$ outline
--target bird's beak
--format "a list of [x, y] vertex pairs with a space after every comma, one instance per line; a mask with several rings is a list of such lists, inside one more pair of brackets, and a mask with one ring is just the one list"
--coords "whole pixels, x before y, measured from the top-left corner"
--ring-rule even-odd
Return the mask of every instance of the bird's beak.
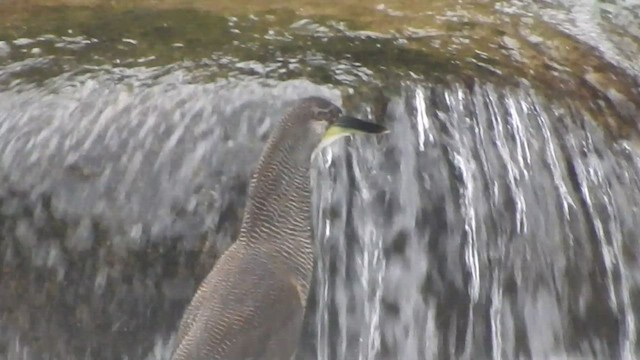
[[360, 119], [354, 117], [348, 116], [343, 116], [338, 119], [338, 121], [330, 127], [327, 131], [326, 135], [331, 132], [338, 133], [343, 133], [352, 134], [356, 133], [375, 134], [380, 134], [388, 132], [386, 128], [380, 125], [370, 122], [364, 121]]
[[323, 146], [330, 143], [341, 137], [348, 136], [355, 134], [380, 134], [388, 132], [386, 128], [380, 125], [349, 116], [342, 116], [333, 124], [327, 129], [322, 139]]
[[380, 125], [349, 116], [342, 116], [333, 124], [328, 128], [324, 134], [321, 142], [314, 152], [312, 158], [322, 149], [341, 137], [350, 136], [354, 134], [380, 134], [387, 133], [388, 129]]

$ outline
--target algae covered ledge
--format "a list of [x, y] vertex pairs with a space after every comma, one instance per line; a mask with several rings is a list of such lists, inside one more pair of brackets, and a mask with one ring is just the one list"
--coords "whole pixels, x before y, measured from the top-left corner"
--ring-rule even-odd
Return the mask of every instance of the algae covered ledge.
[[[0, 6], [9, 19], [0, 29], [4, 56], [0, 56], [0, 63], [5, 65], [34, 58], [46, 60], [44, 65], [31, 67], [0, 79], [0, 84], [22, 77], [40, 80], [83, 66], [146, 67], [181, 65], [193, 69], [206, 69], [204, 80], [232, 76], [254, 76], [281, 80], [303, 77], [321, 83], [353, 85], [372, 81], [387, 82], [414, 76], [439, 82], [452, 76], [468, 83], [478, 80], [516, 86], [523, 81], [553, 99], [574, 99], [584, 103], [595, 119], [608, 118], [599, 122], [617, 136], [632, 136], [637, 129], [635, 117], [640, 106], [637, 81], [612, 65], [595, 50], [537, 18], [526, 14], [501, 13], [493, 3], [474, 4], [439, 1], [428, 4], [416, 1], [392, 1], [376, 5], [361, 5], [356, 1], [330, 1], [322, 6], [310, 1], [293, 6], [286, 2], [267, 2], [253, 0], [241, 6], [236, 2], [176, 1], [157, 2], [143, 1], [126, 2], [72, 1], [33, 1], [27, 7], [12, 1]], [[610, 121], [611, 115], [621, 121]]]

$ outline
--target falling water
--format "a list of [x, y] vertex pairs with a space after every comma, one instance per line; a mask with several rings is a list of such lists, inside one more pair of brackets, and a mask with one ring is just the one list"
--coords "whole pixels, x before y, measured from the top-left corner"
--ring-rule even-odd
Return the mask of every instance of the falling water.
[[[640, 157], [634, 143], [612, 139], [573, 102], [546, 98], [529, 87], [505, 88], [487, 83], [438, 85], [412, 81], [388, 98], [382, 120], [392, 132], [380, 138], [356, 138], [334, 144], [314, 162], [315, 224], [319, 255], [315, 286], [299, 359], [505, 359], [528, 358], [632, 359], [638, 356], [637, 325], [640, 270], [637, 261], [640, 213]], [[165, 359], [181, 306], [170, 310], [153, 306], [160, 297], [170, 304], [186, 302], [196, 284], [190, 271], [202, 273], [211, 265], [214, 254], [230, 244], [239, 215], [230, 210], [240, 206], [250, 168], [244, 165], [256, 160], [268, 130], [292, 100], [305, 94], [318, 94], [340, 102], [337, 90], [300, 81], [258, 84], [243, 81], [178, 87], [172, 75], [129, 93], [127, 82], [111, 85], [108, 77], [74, 83], [63, 77], [49, 84], [62, 89], [40, 98], [41, 107], [24, 108], [40, 89], [27, 87], [0, 97], [3, 114], [0, 141], [3, 174], [2, 230], [8, 240], [2, 243], [5, 266], [24, 261], [32, 265], [33, 282], [21, 285], [28, 311], [5, 297], [2, 303], [18, 310], [4, 313], [0, 334], [12, 359], [37, 359], [57, 345], [55, 354], [77, 354], [71, 346], [92, 346], [86, 356], [96, 358], [101, 345], [79, 337], [73, 326], [88, 327], [113, 349], [107, 358], [126, 353], [127, 358]], [[33, 305], [58, 292], [76, 294], [40, 309]], [[57, 318], [69, 304], [84, 304], [68, 315], [76, 326]], [[25, 328], [52, 335], [38, 347]], [[134, 257], [151, 258], [155, 270], [137, 267]], [[374, 103], [364, 101], [359, 115], [372, 118]], [[63, 288], [42, 287], [37, 276], [46, 276]], [[4, 295], [20, 284], [5, 274]], [[202, 249], [197, 234], [204, 231], [214, 233]], [[167, 275], [164, 269], [177, 261], [184, 269]], [[156, 341], [152, 349], [139, 347], [140, 341]], [[32, 315], [48, 320], [28, 326]], [[90, 267], [83, 266], [82, 256], [95, 259]], [[60, 230], [58, 218], [72, 224]], [[85, 106], [84, 98], [97, 99]]]
[[345, 146], [336, 146], [325, 154], [325, 166], [320, 166], [317, 200], [323, 225], [316, 228], [321, 256], [318, 264], [317, 359], [476, 359], [555, 358], [632, 359], [638, 356], [636, 320], [638, 308], [637, 246], [640, 196], [639, 156], [632, 144], [612, 141], [584, 113], [568, 102], [550, 101], [527, 87], [506, 90], [487, 84], [469, 88], [458, 85], [447, 87], [405, 84], [401, 95], [390, 100], [385, 120], [392, 132], [377, 145], [374, 140], [358, 139]]
[[[638, 319], [640, 312], [640, 155], [632, 136], [638, 131], [638, 6], [629, 1], [384, 1], [379, 4], [333, 0], [301, 10], [287, 2], [237, 1], [238, 16], [229, 16], [214, 2], [188, 2], [213, 7], [208, 11], [152, 9], [157, 2], [141, 0], [139, 9], [50, 7], [30, 11], [28, 6], [2, 7], [16, 12], [0, 32], [0, 360], [168, 359], [178, 320], [200, 281], [238, 233], [249, 177], [273, 125], [296, 98], [312, 95], [326, 97], [355, 114], [385, 124], [392, 131], [385, 136], [348, 138], [323, 151], [314, 163], [314, 227], [319, 255], [297, 360], [640, 359]], [[163, 7], [188, 5], [180, 1], [168, 1]]]

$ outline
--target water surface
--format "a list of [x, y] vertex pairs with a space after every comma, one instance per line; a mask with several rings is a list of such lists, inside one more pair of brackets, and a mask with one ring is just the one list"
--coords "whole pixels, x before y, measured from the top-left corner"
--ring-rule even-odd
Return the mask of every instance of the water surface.
[[320, 253], [298, 358], [303, 359], [632, 359], [638, 356], [638, 286], [639, 160], [637, 147], [639, 96], [637, 5], [626, 2], [450, 2], [389, 1], [366, 6], [357, 1], [306, 3], [294, 7], [284, 2], [167, 2], [159, 6], [148, 2], [32, 1], [29, 6], [13, 1], [0, 6], [6, 20], [0, 27], [0, 250], [0, 358], [19, 359], [166, 359], [182, 310], [217, 257], [235, 239], [242, 214], [248, 179], [272, 127], [296, 98], [308, 95], [325, 96], [355, 114], [385, 124], [393, 131], [384, 138], [347, 140], [326, 150], [314, 167], [315, 232]]

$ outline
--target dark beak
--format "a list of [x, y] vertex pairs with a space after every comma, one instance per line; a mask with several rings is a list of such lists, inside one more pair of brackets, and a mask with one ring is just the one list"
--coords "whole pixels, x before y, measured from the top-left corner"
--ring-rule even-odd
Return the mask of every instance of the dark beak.
[[383, 126], [370, 122], [359, 119], [354, 117], [348, 116], [341, 116], [338, 120], [333, 126], [341, 128], [349, 132], [355, 132], [371, 134], [380, 134], [388, 132], [388, 129]]

